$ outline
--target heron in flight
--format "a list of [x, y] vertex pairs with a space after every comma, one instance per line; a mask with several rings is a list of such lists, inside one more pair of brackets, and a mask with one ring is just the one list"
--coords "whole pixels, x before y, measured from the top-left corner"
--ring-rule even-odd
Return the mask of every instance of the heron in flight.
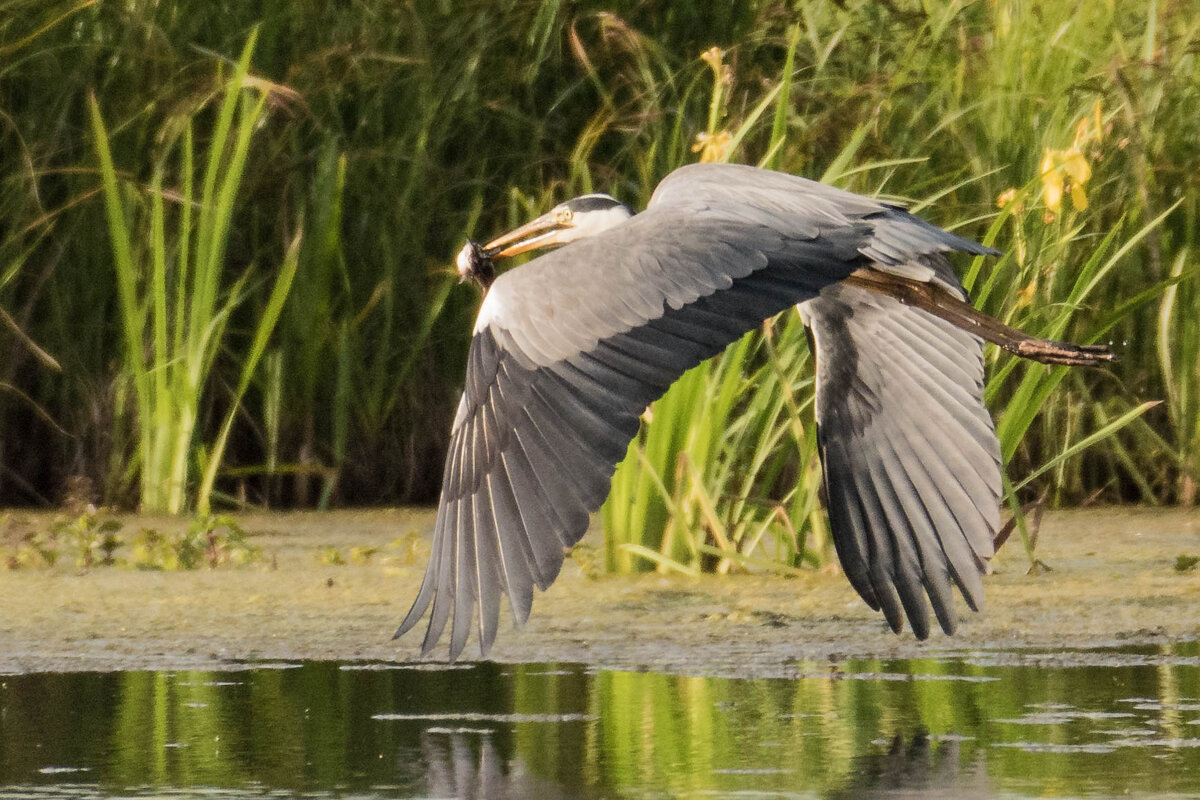
[[[535, 586], [546, 591], [609, 491], [612, 474], [638, 430], [641, 412], [683, 373], [782, 311], [796, 305], [809, 332], [816, 360], [815, 412], [832, 537], [844, 572], [861, 597], [899, 633], [906, 617], [918, 639], [929, 636], [931, 611], [946, 634], [956, 627], [952, 587], [977, 611], [999, 521], [1002, 461], [992, 421], [983, 403], [983, 339], [1047, 364], [1093, 364], [1113, 359], [1104, 347], [1078, 346], [1031, 337], [973, 309], [949, 262], [949, 252], [996, 256], [994, 250], [945, 231], [894, 205], [779, 172], [735, 165], [695, 164], [674, 171], [658, 185], [645, 211], [637, 214], [609, 195], [591, 194], [570, 201], [482, 247], [469, 242], [457, 260], [461, 277], [478, 280], [487, 289], [474, 327], [463, 394], [453, 423], [429, 565], [417, 597], [396, 635], [412, 629], [432, 607], [421, 651], [428, 655], [450, 623], [449, 657], [458, 658], [475, 623], [482, 657], [496, 637], [502, 594], [518, 625], [528, 619]], [[494, 279], [492, 260], [555, 245], [562, 246]]]

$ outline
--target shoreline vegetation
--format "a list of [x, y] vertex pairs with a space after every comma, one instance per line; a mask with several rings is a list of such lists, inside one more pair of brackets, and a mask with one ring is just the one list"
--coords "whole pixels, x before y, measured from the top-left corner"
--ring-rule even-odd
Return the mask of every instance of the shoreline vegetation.
[[[991, 658], [1067, 664], [1094, 648], [1134, 648], [1127, 652], [1168, 653], [1172, 644], [1200, 640], [1200, 513], [1194, 510], [1107, 508], [1047, 513], [1038, 553], [1050, 570], [1030, 575], [1020, 551], [1004, 551], [985, 580], [986, 604], [979, 614], [956, 602], [961, 624], [953, 637], [937, 632], [920, 643], [908, 631], [896, 636], [856, 595], [836, 569], [810, 570], [791, 576], [605, 575], [599, 530], [595, 527], [564, 565], [561, 577], [546, 593], [538, 593], [527, 625], [515, 630], [506, 611], [488, 659], [502, 663], [551, 662], [588, 664], [613, 669], [743, 677], [794, 677], [802, 673], [826, 673], [847, 659], [926, 659], [984, 654]], [[261, 555], [249, 563], [176, 571], [121, 566], [80, 568], [65, 559], [54, 568], [7, 571], [0, 582], [0, 673], [45, 671], [239, 669], [264, 663], [303, 660], [419, 662], [419, 632], [392, 642], [391, 635], [419, 586], [428, 552], [432, 513], [429, 509], [379, 509], [367, 511], [256, 513], [241, 515], [246, 544]], [[177, 517], [119, 517], [130, 536], [150, 528], [169, 538], [186, 534], [187, 522]], [[20, 526], [47, 527], [52, 515], [8, 511], [4, 533]], [[478, 658], [474, 639], [462, 654], [464, 662]], [[426, 660], [445, 664], [444, 646]]]
[[[1021, 507], [1111, 503], [1194, 506], [1200, 469], [1200, 129], [1200, 16], [1187, 0], [1076, 3], [997, 0], [748, 2], [718, 8], [610, 3], [362, 3], [305, 7], [279, 0], [255, 4], [0, 0], [0, 506], [95, 505], [195, 515], [202, 527], [211, 509], [317, 508], [435, 501], [478, 293], [456, 284], [451, 259], [463, 241], [528, 219], [568, 196], [604, 190], [640, 209], [669, 170], [701, 158], [763, 165], [901, 202], [934, 222], [1004, 251], [1004, 256], [957, 264], [978, 307], [1037, 336], [1112, 344], [1121, 361], [1108, 369], [1069, 370], [1022, 363], [989, 347], [987, 393], [1012, 482], [1007, 502], [1032, 563], [1038, 532]], [[784, 315], [687, 376], [650, 410], [601, 516], [608, 536], [598, 560], [609, 569], [694, 574], [748, 569], [811, 574], [832, 558], [820, 503], [807, 343], [794, 314]]]

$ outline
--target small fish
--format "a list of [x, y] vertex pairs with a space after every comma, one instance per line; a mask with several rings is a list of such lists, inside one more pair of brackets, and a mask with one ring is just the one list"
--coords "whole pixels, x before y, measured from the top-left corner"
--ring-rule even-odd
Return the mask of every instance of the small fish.
[[495, 270], [491, 255], [482, 245], [469, 239], [460, 251], [456, 258], [457, 271], [460, 277], [460, 283], [468, 280], [472, 280], [479, 284], [485, 291], [489, 288], [495, 277]]

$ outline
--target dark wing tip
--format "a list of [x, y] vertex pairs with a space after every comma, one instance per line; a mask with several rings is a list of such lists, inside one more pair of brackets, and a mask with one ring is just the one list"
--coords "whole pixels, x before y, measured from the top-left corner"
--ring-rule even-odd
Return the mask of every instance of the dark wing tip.
[[1000, 462], [993, 426], [983, 406], [981, 344], [977, 338], [921, 310], [853, 286], [841, 285], [801, 308], [813, 334], [818, 370], [817, 419], [833, 537], [848, 577], [868, 604], [880, 608], [892, 630], [900, 633], [906, 616], [917, 640], [926, 640], [931, 630], [930, 606], [942, 630], [951, 635], [957, 626], [951, 585], [957, 585], [968, 606], [977, 611], [982, 593], [980, 574], [985, 568], [999, 514]]

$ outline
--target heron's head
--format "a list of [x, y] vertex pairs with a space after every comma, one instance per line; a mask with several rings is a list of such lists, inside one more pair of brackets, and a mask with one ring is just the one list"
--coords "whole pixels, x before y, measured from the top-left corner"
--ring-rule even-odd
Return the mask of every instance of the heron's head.
[[485, 245], [484, 252], [491, 258], [504, 258], [524, 252], [567, 243], [596, 234], [620, 224], [633, 215], [629, 207], [607, 194], [588, 194], [557, 205], [549, 212], [497, 238]]

